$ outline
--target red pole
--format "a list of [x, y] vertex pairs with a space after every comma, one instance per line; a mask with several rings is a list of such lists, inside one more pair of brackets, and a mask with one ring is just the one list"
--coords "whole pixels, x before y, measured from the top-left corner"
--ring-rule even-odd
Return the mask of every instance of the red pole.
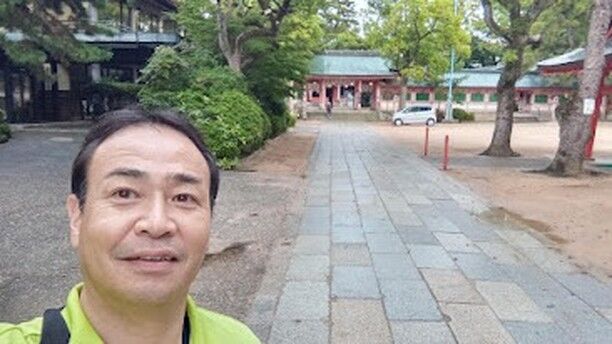
[[427, 125], [425, 128], [425, 134], [424, 151], [423, 156], [427, 156], [428, 155], [428, 151], [429, 135], [429, 128]]
[[443, 168], [444, 171], [448, 170], [449, 152], [449, 135], [446, 135], [445, 138], [444, 149]]
[[603, 94], [604, 84], [606, 77], [607, 71], [604, 71], [599, 86], [598, 91], [595, 102], [595, 108], [590, 120], [591, 128], [591, 136], [586, 145], [584, 155], [585, 155], [585, 159], [590, 160], [592, 159], [592, 155], [596, 131], [597, 126], [600, 115], [600, 110], [602, 102]]

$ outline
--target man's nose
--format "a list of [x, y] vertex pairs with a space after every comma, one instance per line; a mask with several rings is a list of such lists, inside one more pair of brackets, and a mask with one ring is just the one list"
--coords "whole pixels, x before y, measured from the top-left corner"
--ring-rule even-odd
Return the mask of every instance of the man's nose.
[[152, 198], [148, 205], [144, 215], [137, 223], [135, 229], [138, 234], [146, 234], [152, 237], [157, 238], [175, 234], [177, 227], [175, 221], [169, 214], [170, 208], [163, 195], [159, 195]]

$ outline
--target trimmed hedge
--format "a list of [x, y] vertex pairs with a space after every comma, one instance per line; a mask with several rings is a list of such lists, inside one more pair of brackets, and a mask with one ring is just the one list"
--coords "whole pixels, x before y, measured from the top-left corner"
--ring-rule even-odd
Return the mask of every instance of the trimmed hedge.
[[248, 96], [238, 91], [227, 91], [211, 97], [208, 101], [208, 105], [201, 109], [194, 111], [195, 109], [184, 109], [200, 132], [205, 138], [208, 145], [215, 155], [221, 167], [227, 169], [235, 167], [239, 158], [252, 152], [261, 147], [271, 132], [272, 128], [269, 118], [254, 100]]
[[4, 113], [0, 108], [0, 143], [4, 143], [8, 141], [11, 137], [11, 131], [9, 125], [5, 122], [4, 117]]
[[475, 116], [472, 112], [468, 112], [462, 109], [458, 108], [454, 108], [453, 111], [453, 118], [458, 120], [460, 122], [474, 121], [475, 120]]

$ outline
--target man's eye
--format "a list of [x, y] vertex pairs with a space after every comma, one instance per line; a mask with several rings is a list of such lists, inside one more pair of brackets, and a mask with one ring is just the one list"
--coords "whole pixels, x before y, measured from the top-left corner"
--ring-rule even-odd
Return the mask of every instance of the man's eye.
[[136, 197], [136, 193], [132, 190], [128, 189], [119, 189], [113, 193], [113, 196], [123, 199], [130, 199]]
[[181, 203], [190, 202], [194, 201], [195, 199], [194, 197], [188, 194], [180, 194], [173, 197], [174, 201], [181, 202]]

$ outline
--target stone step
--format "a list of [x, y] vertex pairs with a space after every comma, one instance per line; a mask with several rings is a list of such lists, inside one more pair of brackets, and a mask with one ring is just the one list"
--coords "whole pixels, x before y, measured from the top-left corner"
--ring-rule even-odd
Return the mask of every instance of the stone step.
[[[388, 120], [384, 114], [379, 114], [375, 112], [369, 111], [332, 111], [331, 120], [338, 121], [379, 121]], [[317, 119], [321, 120], [323, 119], [327, 120], [325, 112], [319, 111], [311, 111], [307, 112], [307, 119]]]

